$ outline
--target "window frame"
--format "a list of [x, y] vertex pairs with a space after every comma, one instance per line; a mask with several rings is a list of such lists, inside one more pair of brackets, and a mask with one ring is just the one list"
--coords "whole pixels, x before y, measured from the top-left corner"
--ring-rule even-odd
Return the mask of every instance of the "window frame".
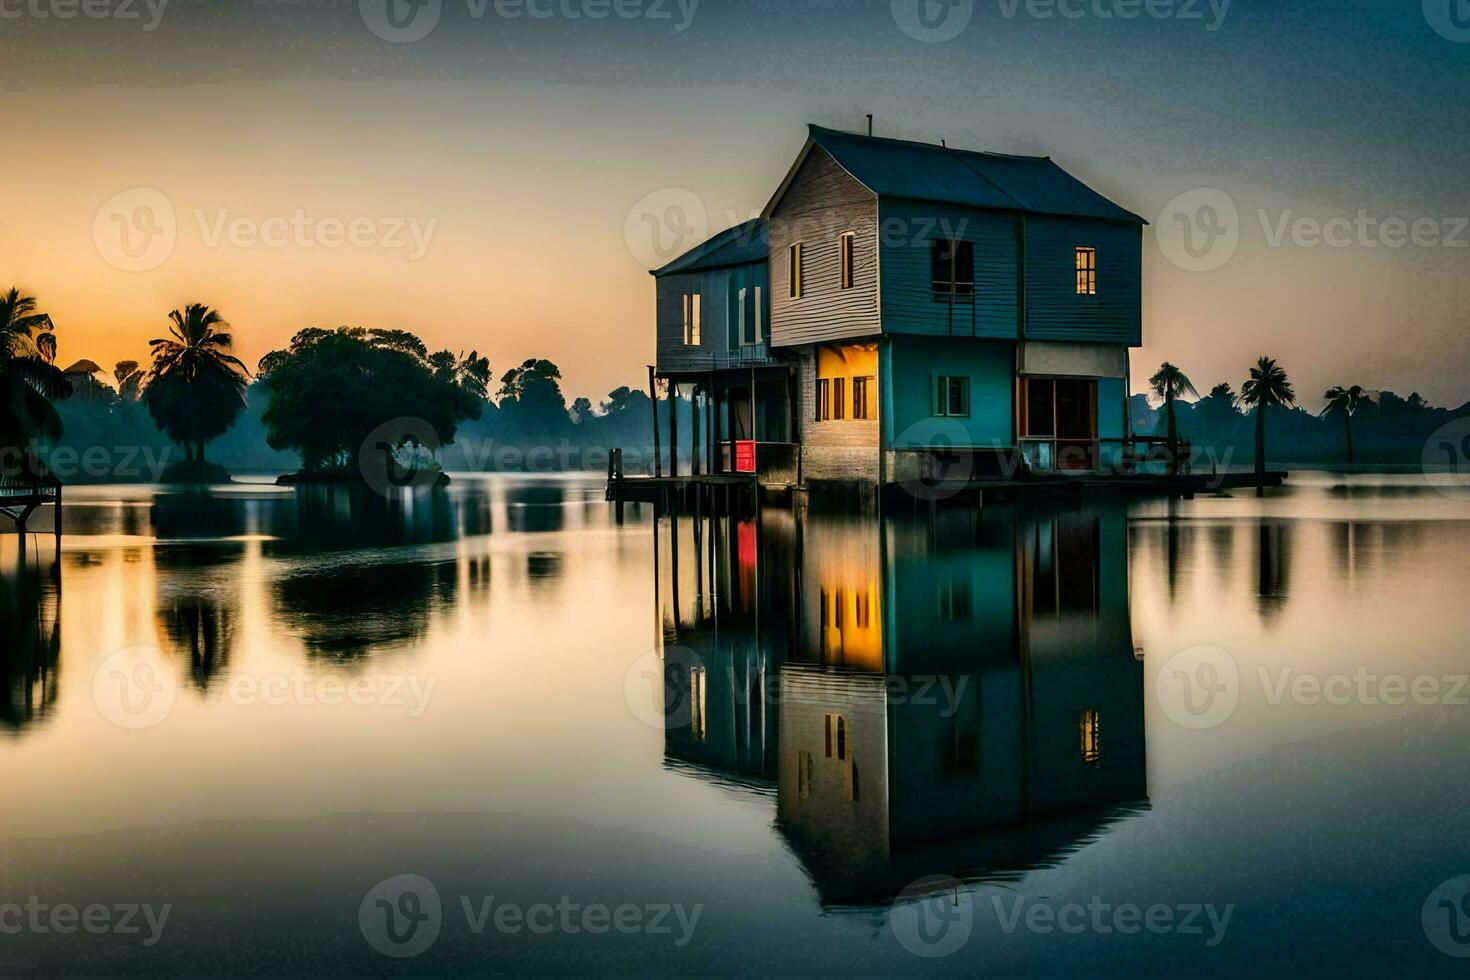
[[683, 338], [685, 346], [702, 346], [702, 295], [698, 292], [685, 292], [683, 296]]
[[1078, 297], [1095, 297], [1098, 293], [1097, 275], [1098, 249], [1094, 246], [1076, 246], [1074, 250], [1075, 264], [1075, 292]]
[[804, 292], [804, 244], [799, 242], [790, 244], [788, 252], [789, 299], [802, 299]]
[[[931, 238], [931, 293], [936, 300], [947, 302], [971, 302], [976, 294], [974, 242], [964, 239]], [[968, 256], [968, 281], [960, 278], [962, 254]], [[946, 278], [937, 277], [942, 265], [947, 265]], [[947, 258], [942, 258], [940, 253], [946, 246], [948, 250]]]
[[[949, 418], [970, 418], [972, 414], [971, 391], [971, 380], [969, 376], [957, 375], [940, 375], [935, 377], [935, 416]], [[960, 411], [951, 410], [952, 392], [956, 383], [958, 383], [962, 401], [962, 407]]]
[[816, 378], [815, 399], [816, 403], [815, 416], [815, 421], [821, 422], [830, 421], [830, 413], [829, 378]]
[[839, 237], [839, 290], [847, 290], [854, 288], [855, 282], [855, 247], [856, 233], [851, 231], [842, 233]]

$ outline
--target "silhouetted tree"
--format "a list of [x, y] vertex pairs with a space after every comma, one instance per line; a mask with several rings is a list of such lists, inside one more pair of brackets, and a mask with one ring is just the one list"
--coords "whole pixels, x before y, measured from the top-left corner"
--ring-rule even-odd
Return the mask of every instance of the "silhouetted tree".
[[1341, 413], [1344, 423], [1348, 464], [1352, 465], [1355, 461], [1354, 456], [1352, 422], [1361, 405], [1369, 399], [1363, 388], [1357, 384], [1348, 387], [1336, 386], [1328, 389], [1323, 396], [1327, 403], [1320, 414], [1324, 416], [1334, 412]]
[[[62, 436], [62, 421], [52, 401], [71, 395], [71, 385], [53, 363], [55, 347], [50, 316], [37, 312], [36, 300], [12, 287], [6, 294], [0, 294], [0, 447], [21, 448], [37, 437], [55, 441]], [[46, 337], [50, 337], [50, 359], [41, 352]]]
[[189, 304], [183, 309], [170, 312], [170, 337], [150, 340], [153, 363], [143, 396], [155, 425], [173, 441], [182, 446], [189, 461], [204, 462], [204, 444], [228, 430], [244, 407], [248, 372], [243, 363], [231, 353], [233, 336], [227, 332], [229, 325], [218, 311], [200, 304]]
[[1170, 456], [1170, 471], [1178, 473], [1178, 432], [1174, 400], [1188, 393], [1198, 398], [1198, 393], [1190, 380], [1180, 369], [1168, 362], [1164, 362], [1159, 369], [1148, 381], [1153, 393], [1164, 401], [1168, 429], [1167, 434]]
[[124, 360], [116, 363], [114, 370], [114, 378], [118, 386], [118, 393], [121, 400], [128, 402], [136, 402], [141, 398], [142, 386], [147, 374], [141, 370], [139, 362], [132, 360]]
[[1289, 407], [1295, 404], [1294, 390], [1286, 374], [1273, 358], [1262, 356], [1251, 370], [1249, 379], [1241, 386], [1241, 402], [1255, 409], [1255, 467], [1258, 495], [1263, 493], [1266, 451], [1266, 412], [1269, 406]]

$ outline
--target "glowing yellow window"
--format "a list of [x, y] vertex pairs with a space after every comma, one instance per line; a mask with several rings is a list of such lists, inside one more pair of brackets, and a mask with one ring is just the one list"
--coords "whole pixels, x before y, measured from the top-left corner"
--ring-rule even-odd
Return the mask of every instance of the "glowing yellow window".
[[1075, 251], [1076, 255], [1076, 289], [1077, 295], [1097, 295], [1097, 253], [1094, 247], [1077, 247]]

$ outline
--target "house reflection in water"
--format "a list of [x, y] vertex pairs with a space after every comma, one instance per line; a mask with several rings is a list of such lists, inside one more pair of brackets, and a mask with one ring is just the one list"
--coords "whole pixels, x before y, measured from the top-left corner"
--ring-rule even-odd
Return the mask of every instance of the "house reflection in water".
[[660, 603], [666, 647], [667, 760], [707, 778], [775, 788], [777, 823], [808, 870], [826, 907], [885, 903], [920, 877], [941, 873], [968, 880], [1009, 877], [1056, 862], [1146, 803], [1142, 664], [1134, 657], [1129, 610], [1126, 525], [1122, 507], [1105, 506], [1065, 511], [999, 508], [864, 517], [809, 511], [794, 518], [773, 510], [751, 519], [662, 518]]

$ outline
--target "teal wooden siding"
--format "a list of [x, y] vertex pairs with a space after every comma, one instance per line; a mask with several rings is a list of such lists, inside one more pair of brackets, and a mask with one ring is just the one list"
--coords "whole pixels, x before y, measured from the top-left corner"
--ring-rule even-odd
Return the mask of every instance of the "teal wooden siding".
[[[1030, 215], [1026, 218], [1025, 247], [1027, 322], [1027, 339], [1115, 342], [1140, 347], [1142, 340], [1141, 288], [1142, 236], [1138, 226], [1116, 222]], [[1097, 295], [1079, 296], [1076, 291], [1076, 247], [1097, 248]]]
[[[1018, 219], [1014, 215], [918, 202], [883, 200], [880, 205], [879, 235], [881, 263], [880, 278], [884, 333], [1015, 339], [1017, 322]], [[933, 294], [931, 274], [931, 242], [942, 238], [974, 242], [975, 292], [973, 303], [938, 301]]]
[[[892, 449], [909, 449], [960, 444], [960, 438], [968, 439], [968, 447], [989, 448], [1013, 446], [1014, 344], [988, 339], [907, 337], [899, 336], [889, 342], [884, 373], [889, 389], [882, 401], [885, 425]], [[968, 417], [937, 416], [935, 408], [935, 384], [940, 375], [969, 378], [970, 408]]]

